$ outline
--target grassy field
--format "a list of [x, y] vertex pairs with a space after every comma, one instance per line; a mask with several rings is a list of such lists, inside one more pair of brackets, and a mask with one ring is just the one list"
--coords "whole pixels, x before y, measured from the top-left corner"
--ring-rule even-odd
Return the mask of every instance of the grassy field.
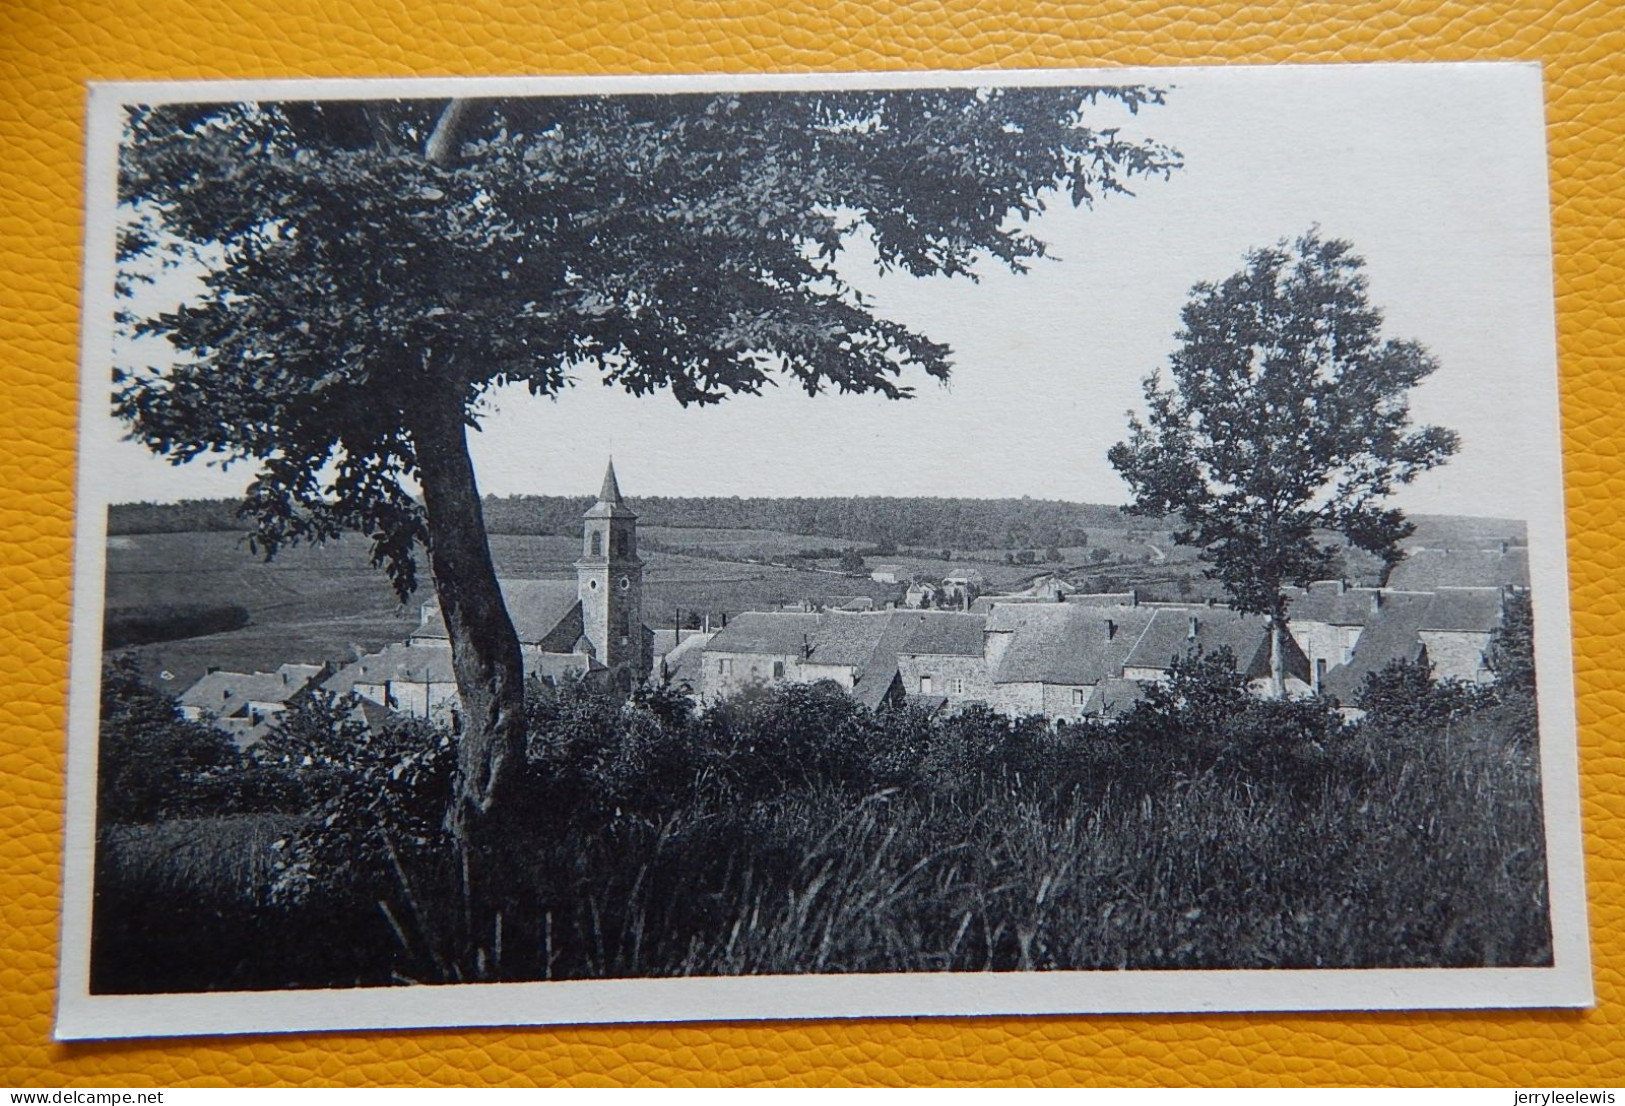
[[250, 625], [234, 631], [146, 645], [129, 650], [148, 677], [178, 692], [214, 666], [235, 670], [270, 670], [283, 663], [349, 659], [358, 650], [372, 650], [401, 638], [417, 621], [416, 613], [399, 604], [382, 573], [370, 566], [366, 542], [354, 539], [288, 550], [269, 563], [250, 552], [241, 538], [225, 532], [115, 536], [108, 540], [107, 606], [133, 608], [189, 603], [238, 604], [250, 611]]
[[[236, 630], [130, 648], [146, 678], [179, 692], [212, 666], [235, 670], [270, 670], [285, 662], [343, 661], [404, 638], [419, 621], [417, 602], [401, 605], [381, 572], [369, 566], [366, 542], [348, 538], [322, 547], [292, 547], [267, 564], [236, 535], [220, 532], [118, 535], [108, 542], [107, 602], [110, 609], [133, 610], [192, 604], [236, 604], [249, 610], [250, 624]], [[743, 610], [771, 608], [810, 597], [867, 596], [879, 602], [899, 597], [900, 588], [839, 574], [645, 550], [645, 620], [653, 627], [669, 626], [679, 610], [735, 614]], [[568, 537], [493, 535], [490, 544], [499, 574], [515, 578], [574, 580], [580, 542]], [[433, 595], [426, 587], [418, 594], [425, 600]]]

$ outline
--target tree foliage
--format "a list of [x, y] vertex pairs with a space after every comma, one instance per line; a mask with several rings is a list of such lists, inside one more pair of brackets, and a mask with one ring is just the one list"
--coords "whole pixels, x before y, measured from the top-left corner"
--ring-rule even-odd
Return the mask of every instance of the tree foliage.
[[1245, 268], [1220, 283], [1198, 283], [1183, 310], [1178, 348], [1169, 361], [1169, 385], [1155, 372], [1143, 384], [1148, 416], [1131, 415], [1129, 438], [1111, 448], [1108, 459], [1133, 489], [1135, 512], [1178, 516], [1183, 525], [1175, 540], [1201, 547], [1208, 577], [1222, 583], [1235, 610], [1269, 616], [1278, 631], [1285, 618], [1284, 588], [1340, 574], [1341, 546], [1323, 536], [1332, 531], [1393, 564], [1413, 526], [1387, 500], [1392, 491], [1446, 460], [1458, 449], [1457, 435], [1443, 428], [1411, 426], [1408, 393], [1437, 369], [1435, 359], [1417, 342], [1383, 338], [1381, 311], [1370, 303], [1364, 262], [1346, 241], [1323, 238], [1313, 230], [1295, 241], [1249, 252]]
[[212, 453], [259, 467], [244, 507], [265, 547], [363, 529], [400, 587], [414, 583], [413, 547], [425, 536], [421, 506], [401, 481], [418, 467], [408, 409], [443, 395], [477, 423], [479, 396], [493, 386], [520, 382], [538, 395], [556, 394], [585, 368], [636, 395], [668, 389], [681, 404], [712, 404], [731, 394], [758, 392], [780, 374], [802, 388], [908, 395], [903, 370], [947, 376], [949, 349], [872, 311], [835, 262], [854, 234], [869, 234], [883, 269], [973, 276], [981, 258], [1019, 269], [1046, 251], [1027, 224], [1056, 193], [1078, 204], [1178, 164], [1171, 150], [1087, 125], [1088, 107], [1107, 99], [1135, 108], [1161, 100], [1156, 90], [1128, 87], [541, 98], [471, 103], [456, 156], [439, 165], [423, 155], [447, 105], [431, 102], [176, 104], [132, 111], [120, 174], [126, 284], [180, 251], [206, 270], [202, 292], [174, 310], [130, 321], [136, 333], [165, 337], [182, 356], [177, 365], [120, 367], [115, 407], [141, 441], [177, 462]]

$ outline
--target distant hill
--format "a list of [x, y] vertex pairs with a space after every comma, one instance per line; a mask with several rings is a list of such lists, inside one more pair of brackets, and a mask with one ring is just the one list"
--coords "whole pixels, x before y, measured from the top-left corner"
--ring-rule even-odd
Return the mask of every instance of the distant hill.
[[[788, 498], [748, 497], [645, 497], [628, 500], [644, 525], [675, 528], [754, 529], [827, 538], [836, 543], [957, 550], [1036, 549], [1085, 546], [1089, 530], [1167, 530], [1165, 521], [1127, 516], [1116, 506], [1028, 498], [994, 499], [907, 497]], [[210, 531], [243, 532], [233, 500], [192, 500], [171, 504], [120, 504], [109, 508], [109, 535], [126, 535]], [[493, 534], [579, 534], [581, 516], [592, 503], [591, 497], [535, 496], [486, 497], [484, 507], [488, 531]], [[1523, 544], [1527, 528], [1519, 521], [1437, 515], [1415, 515], [1416, 534], [1405, 543], [1409, 546], [1472, 548], [1492, 546], [1501, 541]]]

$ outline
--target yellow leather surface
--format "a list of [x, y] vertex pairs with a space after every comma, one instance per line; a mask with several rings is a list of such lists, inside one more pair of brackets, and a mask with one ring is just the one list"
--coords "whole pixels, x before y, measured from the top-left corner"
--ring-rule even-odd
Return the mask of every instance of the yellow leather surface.
[[[937, 0], [928, 4], [882, 0], [343, 0], [0, 0], [0, 697], [0, 1083], [16, 1086], [80, 1084], [819, 1082], [1378, 1083], [1625, 1084], [1625, 673], [1619, 578], [1625, 571], [1625, 372], [1625, 6], [1600, 0], [1559, 3], [1168, 3], [1163, 0]], [[49, 1041], [56, 963], [75, 430], [84, 84], [87, 79], [652, 72], [1521, 58], [1547, 65], [1560, 340], [1588, 870], [1599, 1005], [1594, 1011], [1272, 1016], [911, 1020], [797, 1024], [426, 1032], [59, 1046]]]

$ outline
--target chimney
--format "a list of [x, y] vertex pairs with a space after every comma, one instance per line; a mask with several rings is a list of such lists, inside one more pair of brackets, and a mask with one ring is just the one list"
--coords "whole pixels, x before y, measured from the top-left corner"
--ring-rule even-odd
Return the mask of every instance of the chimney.
[[1383, 597], [1381, 590], [1374, 590], [1372, 593], [1370, 609], [1372, 613], [1378, 612], [1382, 609]]
[[1336, 594], [1340, 596], [1346, 593], [1347, 583], [1345, 579], [1339, 579], [1335, 582], [1336, 586]]
[[1138, 596], [1137, 589], [1131, 587], [1128, 592], [1128, 606], [1133, 607], [1138, 606]]
[[1498, 543], [1498, 549], [1499, 553], [1505, 555], [1508, 551], [1508, 545], [1507, 541], [1503, 540]]
[[1198, 637], [1199, 621], [1197, 616], [1193, 614], [1189, 616], [1188, 623], [1187, 640], [1194, 640]]
[[809, 635], [804, 633], [803, 637], [802, 654], [804, 659], [810, 659], [812, 652]]
[[1108, 643], [1113, 640], [1115, 636], [1116, 628], [1114, 620], [1110, 619], [1106, 619], [1104, 623], [1105, 639]]

